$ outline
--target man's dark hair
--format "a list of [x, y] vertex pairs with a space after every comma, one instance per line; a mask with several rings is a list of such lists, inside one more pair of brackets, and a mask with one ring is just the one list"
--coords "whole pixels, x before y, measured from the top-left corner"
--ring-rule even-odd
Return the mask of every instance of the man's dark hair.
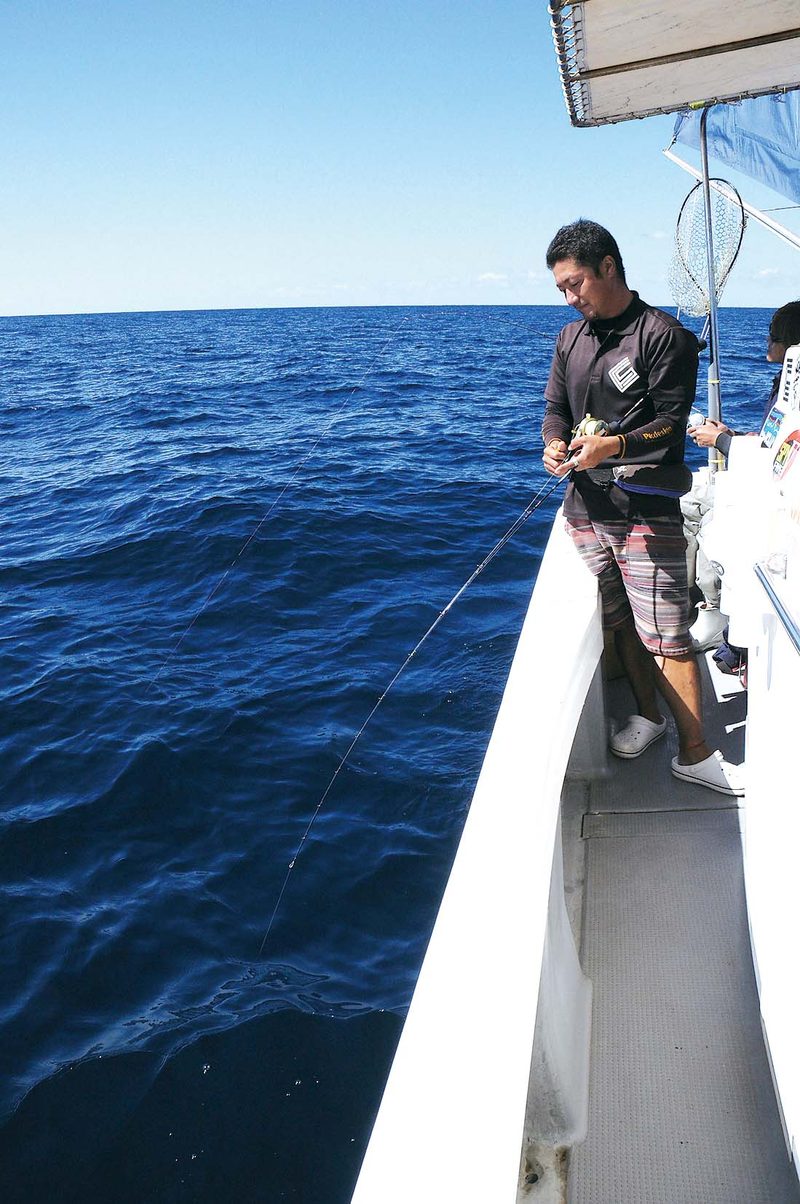
[[560, 260], [573, 259], [582, 266], [591, 268], [594, 273], [598, 275], [600, 266], [605, 257], [610, 255], [615, 263], [619, 277], [625, 284], [625, 274], [621, 255], [616, 241], [607, 229], [597, 223], [587, 219], [580, 219], [560, 228], [552, 240], [546, 252], [546, 265], [551, 270]]
[[774, 313], [770, 322], [769, 335], [773, 341], [788, 347], [800, 344], [800, 301], [793, 301], [781, 307]]

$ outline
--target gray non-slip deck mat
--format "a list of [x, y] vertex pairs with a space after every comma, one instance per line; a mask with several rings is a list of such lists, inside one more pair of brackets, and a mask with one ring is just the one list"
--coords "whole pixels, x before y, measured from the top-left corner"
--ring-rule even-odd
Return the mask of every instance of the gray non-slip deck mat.
[[572, 1150], [569, 1178], [569, 1204], [795, 1204], [800, 1197], [785, 1145], [762, 1036], [748, 936], [736, 802], [696, 787], [686, 788], [700, 810], [687, 809], [686, 803], [664, 814], [627, 810], [640, 762], [618, 764], [603, 798], [611, 813], [585, 816], [586, 888], [583, 916], [582, 962], [594, 988], [588, 1140]]
[[[656, 741], [638, 758], [626, 761], [609, 755], [610, 778], [593, 785], [591, 805], [592, 811], [661, 811], [665, 810], [728, 807], [733, 801], [728, 797], [677, 779], [671, 774], [670, 761], [678, 752], [677, 735], [673, 721], [666, 708], [661, 707], [668, 720], [666, 734]], [[702, 656], [700, 660], [706, 740], [711, 749], [719, 749], [727, 759], [736, 764], [744, 760], [744, 725], [746, 710], [746, 694], [733, 677], [723, 675]], [[607, 683], [607, 702], [610, 719], [621, 726], [635, 707], [629, 688], [623, 679]]]

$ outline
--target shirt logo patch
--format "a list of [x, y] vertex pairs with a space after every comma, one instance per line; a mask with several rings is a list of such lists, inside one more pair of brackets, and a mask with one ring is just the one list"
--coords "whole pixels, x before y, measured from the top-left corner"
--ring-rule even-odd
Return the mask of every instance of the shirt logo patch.
[[628, 357], [625, 357], [609, 370], [608, 375], [614, 384], [620, 392], [625, 392], [635, 381], [639, 379], [639, 375], [634, 368]]

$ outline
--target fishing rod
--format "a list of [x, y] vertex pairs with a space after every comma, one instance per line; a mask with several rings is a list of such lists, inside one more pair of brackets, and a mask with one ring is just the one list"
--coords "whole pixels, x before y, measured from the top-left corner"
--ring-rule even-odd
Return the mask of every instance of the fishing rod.
[[293, 870], [315, 823], [340, 774], [367, 727], [391, 690], [423, 645], [469, 587], [535, 512], [570, 475], [572, 471], [557, 477], [554, 484], [550, 484], [550, 479], [556, 474], [548, 474], [548, 478], [517, 518], [453, 596], [410, 652], [382, 692], [341, 758], [309, 820], [287, 869], [259, 951], [259, 957], [263, 952], [273, 927]]
[[317, 448], [346, 409], [356, 392], [362, 388], [389, 347], [395, 340], [402, 328], [413, 317], [409, 312], [392, 330], [359, 379], [354, 385], [295, 468], [291, 475], [242, 545], [227, 568], [218, 579], [177, 640], [148, 684], [147, 691], [152, 690], [167, 667], [175, 657], [188, 636], [221, 589], [232, 572], [260, 532]]

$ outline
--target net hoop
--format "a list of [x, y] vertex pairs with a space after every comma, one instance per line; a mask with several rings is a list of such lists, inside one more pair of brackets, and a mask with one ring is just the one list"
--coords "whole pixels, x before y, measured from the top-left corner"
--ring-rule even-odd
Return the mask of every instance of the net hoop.
[[[689, 192], [682, 204], [676, 225], [673, 255], [669, 271], [669, 286], [672, 298], [679, 311], [690, 316], [703, 317], [711, 312], [711, 301], [708, 285], [705, 207], [703, 185], [700, 181]], [[747, 219], [740, 195], [735, 187], [726, 180], [717, 178], [710, 180], [711, 220], [714, 260], [715, 299], [719, 300], [741, 248]]]

